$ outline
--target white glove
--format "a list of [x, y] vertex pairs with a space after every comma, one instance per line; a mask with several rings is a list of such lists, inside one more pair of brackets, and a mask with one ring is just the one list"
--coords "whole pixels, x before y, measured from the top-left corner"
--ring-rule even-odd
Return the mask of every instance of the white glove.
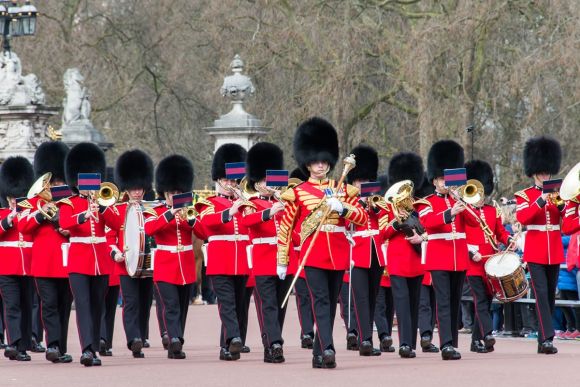
[[287, 266], [285, 265], [277, 265], [277, 274], [280, 280], [284, 280], [286, 278], [287, 270]]
[[330, 198], [327, 200], [327, 204], [331, 209], [331, 210], [336, 212], [340, 214], [344, 209], [342, 202], [339, 199], [335, 198]]
[[116, 251], [114, 255], [114, 261], [117, 262], [122, 262], [126, 259], [125, 258], [124, 254], [119, 251]]

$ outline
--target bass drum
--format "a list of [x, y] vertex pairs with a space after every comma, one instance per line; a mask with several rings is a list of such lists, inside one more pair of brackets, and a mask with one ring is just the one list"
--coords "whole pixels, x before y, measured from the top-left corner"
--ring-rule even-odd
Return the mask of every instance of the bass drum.
[[490, 257], [485, 264], [485, 269], [486, 275], [491, 287], [493, 294], [500, 302], [505, 303], [512, 302], [526, 295], [528, 288], [528, 283], [526, 279], [524, 270], [520, 262], [520, 257], [516, 254], [512, 252], [500, 252]]
[[153, 277], [153, 272], [150, 251], [146, 251], [146, 235], [144, 231], [144, 218], [142, 212], [137, 210], [134, 205], [129, 205], [126, 212], [124, 228], [125, 262], [127, 272], [131, 277], [138, 278]]

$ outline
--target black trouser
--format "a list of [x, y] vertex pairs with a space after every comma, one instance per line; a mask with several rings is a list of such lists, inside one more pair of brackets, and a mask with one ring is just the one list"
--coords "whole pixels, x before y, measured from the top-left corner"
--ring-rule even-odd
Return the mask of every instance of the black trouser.
[[41, 304], [39, 295], [35, 287], [33, 278], [33, 298], [32, 321], [32, 334], [35, 339], [39, 343], [43, 341], [43, 328], [41, 312]]
[[246, 287], [244, 297], [244, 305], [243, 314], [240, 320], [240, 330], [242, 341], [245, 346], [247, 336], [247, 332], [249, 317], [249, 310], [251, 303], [251, 298], [254, 293], [255, 287]]
[[191, 292], [191, 288], [192, 284], [178, 285], [160, 281], [154, 283], [159, 293], [163, 317], [167, 329], [167, 333], [170, 339], [175, 338], [179, 338], [183, 344], [184, 341], [184, 334], [187, 315], [189, 307], [189, 296]]
[[385, 287], [381, 286], [378, 293], [375, 309], [375, 322], [379, 339], [382, 339], [386, 336], [391, 336], [392, 334], [394, 314], [395, 314], [393, 295], [391, 287]]
[[113, 339], [116, 311], [118, 303], [120, 290], [120, 286], [109, 286], [106, 293], [104, 303], [102, 310], [101, 333], [101, 337], [106, 343], [106, 349], [112, 349], [112, 345]]
[[353, 267], [350, 278], [352, 286], [352, 302], [354, 310], [354, 315], [359, 342], [366, 341], [372, 341], [374, 315], [377, 295], [380, 285], [381, 277], [383, 273], [384, 269], [378, 264], [378, 260], [373, 252], [372, 263], [369, 269], [363, 268]]
[[316, 327], [316, 331], [313, 349], [313, 355], [316, 356], [322, 355], [323, 351], [327, 349], [334, 349], [333, 338], [333, 330], [337, 304], [343, 277], [345, 271], [328, 270], [311, 267], [305, 267], [305, 272], [307, 284], [311, 298]]
[[538, 318], [538, 342], [541, 343], [547, 340], [551, 340], [554, 336], [554, 330], [552, 321], [552, 317], [555, 307], [555, 296], [559, 273], [559, 265], [548, 265], [528, 263], [528, 268], [531, 278], [532, 289], [536, 300], [536, 311]]
[[25, 276], [0, 276], [0, 293], [3, 300], [3, 311], [6, 327], [6, 336], [7, 344], [16, 347], [18, 351], [25, 351], [31, 349], [32, 327], [32, 321], [33, 281], [31, 277]]
[[208, 277], [212, 285], [213, 290], [217, 297], [219, 315], [222, 323], [220, 337], [220, 347], [226, 348], [232, 338], [239, 337], [244, 341], [247, 328], [248, 309], [249, 305], [247, 297], [248, 292], [245, 287], [249, 276], [211, 275]]
[[103, 310], [105, 302], [105, 297], [108, 287], [108, 275], [91, 276], [83, 274], [73, 273], [69, 273], [69, 280], [71, 289], [75, 302], [77, 324], [77, 328], [79, 333], [79, 339], [82, 351], [90, 351], [94, 354], [99, 351], [99, 346], [101, 335], [101, 323]]
[[[0, 295], [0, 343], [4, 343], [5, 336], [4, 335], [5, 328], [4, 317], [4, 310], [3, 303], [1, 295]], [[0, 289], [0, 294], [1, 294], [1, 290]]]
[[264, 347], [269, 347], [275, 343], [283, 344], [282, 332], [286, 313], [286, 305], [283, 309], [281, 305], [292, 281], [292, 276], [287, 276], [284, 280], [280, 280], [277, 276], [256, 276], [256, 286], [254, 290], [254, 296], [259, 318], [261, 328], [262, 340]]
[[156, 315], [158, 323], [160, 335], [162, 337], [167, 334], [167, 330], [165, 322], [163, 316], [163, 310], [161, 304], [161, 299], [157, 288], [154, 284], [153, 287], [153, 297], [155, 298], [156, 304]]
[[419, 309], [421, 286], [423, 275], [412, 277], [406, 277], [391, 275], [391, 283], [394, 305], [397, 316], [399, 341], [399, 346], [408, 345], [414, 350], [416, 347]]
[[314, 327], [313, 315], [312, 310], [312, 305], [305, 278], [300, 278], [296, 281], [295, 288], [295, 295], [296, 301], [299, 320], [301, 328], [301, 336], [305, 335], [309, 335], [313, 337]]
[[[580, 327], [580, 308], [562, 307], [561, 309], [565, 316], [567, 325], [567, 331], [574, 331]], [[560, 298], [563, 300], [578, 300], [578, 292], [571, 290], [560, 290]]]
[[68, 331], [72, 302], [73, 299], [68, 278], [58, 278], [38, 277], [34, 279], [41, 303], [41, 308], [42, 324], [46, 332], [46, 341], [47, 347], [58, 347], [61, 353], [65, 354], [67, 350]]
[[428, 285], [421, 285], [418, 323], [419, 327], [419, 332], [421, 337], [428, 336], [432, 338], [436, 320], [436, 309], [435, 294], [432, 286]]
[[347, 333], [354, 333], [358, 335], [358, 333], [355, 321], [354, 303], [351, 298], [349, 304], [349, 289], [350, 287], [349, 282], [344, 282], [344, 280], [341, 284], [338, 300], [340, 304], [340, 315], [343, 320]]
[[492, 295], [488, 292], [486, 284], [482, 276], [468, 276], [467, 278], [469, 282], [475, 310], [472, 335], [472, 340], [475, 341], [481, 340], [492, 333], [493, 328], [491, 312]]
[[441, 271], [437, 270], [431, 272], [436, 301], [437, 318], [439, 327], [440, 348], [450, 345], [456, 348], [458, 347], [458, 327], [460, 315], [460, 304], [466, 271]]
[[[474, 329], [475, 320], [474, 322], [475, 314], [475, 306], [473, 301], [461, 301], [461, 314], [459, 322], [459, 326], [467, 329]], [[472, 296], [469, 282], [466, 280], [464, 280], [462, 293], [462, 297], [468, 297]]]
[[128, 348], [133, 339], [139, 338], [144, 342], [148, 337], [148, 331], [149, 321], [153, 292], [153, 278], [134, 278], [122, 275], [120, 279], [121, 292], [123, 300], [123, 322]]

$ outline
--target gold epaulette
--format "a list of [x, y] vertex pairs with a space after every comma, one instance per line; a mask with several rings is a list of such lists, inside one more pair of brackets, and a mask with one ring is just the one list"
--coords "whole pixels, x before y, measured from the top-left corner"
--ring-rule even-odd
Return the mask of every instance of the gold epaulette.
[[18, 201], [17, 206], [18, 206], [22, 208], [28, 209], [32, 209], [33, 207], [28, 200], [23, 200], [19, 202]]
[[529, 202], [529, 198], [525, 192], [525, 190], [522, 190], [515, 193], [514, 196], [518, 196], [525, 200], [527, 202]]
[[416, 205], [417, 205], [421, 204], [426, 205], [430, 207], [432, 207], [432, 204], [427, 200], [423, 198], [424, 199], [419, 199], [413, 202], [414, 207]]
[[296, 196], [293, 188], [289, 188], [291, 189], [287, 189], [280, 197], [282, 200], [290, 202], [294, 202], [296, 198]]
[[157, 219], [158, 215], [157, 212], [152, 208], [148, 208], [143, 211], [144, 214], [149, 214], [147, 215], [155, 216]]
[[354, 197], [358, 196], [359, 192], [359, 189], [356, 187], [349, 184], [347, 184], [346, 187], [346, 192], [349, 198], [350, 197]]
[[57, 203], [58, 204], [65, 204], [69, 205], [74, 208], [74, 206], [72, 202], [69, 198], [62, 198], [64, 199], [60, 199]]

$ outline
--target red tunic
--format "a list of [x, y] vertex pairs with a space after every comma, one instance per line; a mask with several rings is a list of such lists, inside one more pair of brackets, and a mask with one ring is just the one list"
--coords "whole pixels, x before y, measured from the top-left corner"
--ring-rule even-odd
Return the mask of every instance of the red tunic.
[[11, 225], [8, 224], [7, 219], [12, 210], [8, 208], [0, 209], [0, 275], [6, 275], [25, 276], [30, 275], [31, 271], [32, 245], [32, 239], [30, 234], [21, 234], [18, 229], [19, 217], [22, 215], [18, 214], [13, 220]]
[[[562, 223], [562, 232], [567, 235], [571, 235], [579, 231], [580, 231], [580, 218], [579, 203], [571, 200], [567, 201], [564, 213], [564, 217]], [[580, 201], [580, 195], [575, 199]]]
[[242, 215], [240, 211], [230, 219], [229, 216], [229, 211], [235, 199], [222, 196], [212, 196], [197, 203], [196, 208], [200, 214], [200, 219], [208, 239], [207, 252], [207, 262], [206, 275], [249, 275], [250, 271], [248, 267], [246, 248], [249, 244], [248, 228], [242, 224]]
[[196, 281], [196, 276], [195, 259], [193, 249], [193, 233], [197, 236], [196, 226], [199, 222], [196, 218], [191, 222], [184, 221], [179, 216], [175, 217], [171, 214], [170, 208], [164, 205], [160, 205], [152, 209], [149, 209], [144, 212], [145, 220], [145, 233], [150, 236], [154, 237], [157, 247], [154, 257], [154, 263], [153, 278], [155, 282], [165, 282], [178, 285], [183, 285], [192, 283]]
[[550, 202], [546, 203], [541, 197], [542, 193], [541, 187], [533, 186], [515, 193], [517, 205], [516, 212], [516, 218], [523, 225], [527, 227], [527, 231], [525, 239], [523, 258], [525, 262], [540, 264], [560, 264], [564, 262], [563, 247], [559, 223], [560, 224], [561, 213], [557, 206]]
[[[346, 185], [341, 189], [347, 193], [339, 197], [345, 208], [345, 214], [342, 218], [337, 212], [332, 212], [320, 232], [305, 265], [328, 270], [347, 270], [349, 266], [349, 258], [350, 246], [345, 235], [345, 225], [347, 220], [356, 225], [363, 225], [368, 221], [368, 216], [358, 201], [358, 189]], [[280, 230], [278, 234], [278, 246], [277, 259], [279, 263], [287, 263], [290, 255], [289, 251], [292, 246], [292, 233], [296, 224], [300, 227], [310, 213], [316, 211], [316, 206], [324, 198], [324, 190], [329, 188], [337, 192], [336, 181], [327, 179], [321, 180], [310, 179], [284, 192], [283, 199], [287, 202], [280, 226]], [[314, 231], [302, 243], [299, 259], [303, 259], [313, 239]]]
[[[482, 259], [478, 263], [469, 258], [467, 276], [477, 276], [486, 278], [484, 266], [490, 255], [496, 254], [496, 252], [485, 235], [483, 229], [478, 225], [467, 224], [466, 227], [467, 242], [469, 251], [473, 253], [478, 252], [482, 255]], [[507, 245], [510, 235], [505, 229], [501, 220], [501, 213], [493, 206], [485, 204], [482, 208], [472, 208], [477, 215], [485, 222], [493, 233], [495, 240]]]
[[419, 218], [428, 235], [428, 240], [426, 244], [425, 259], [425, 270], [462, 271], [467, 270], [469, 257], [465, 235], [465, 226], [466, 222], [477, 223], [467, 211], [463, 211], [453, 218], [450, 213], [455, 201], [451, 196], [435, 193], [415, 202], [415, 208], [419, 214]]
[[386, 259], [381, 248], [381, 245], [384, 239], [384, 235], [380, 235], [379, 230], [379, 218], [383, 216], [387, 212], [382, 209], [380, 213], [376, 213], [374, 210], [367, 207], [365, 211], [367, 214], [367, 221], [361, 225], [354, 225], [354, 232], [353, 239], [356, 244], [352, 247], [352, 251], [354, 266], [360, 268], [371, 268], [372, 252], [375, 250], [379, 266], [383, 267], [387, 264]]
[[386, 225], [385, 230], [385, 234], [387, 250], [387, 266], [389, 274], [404, 277], [416, 277], [424, 274], [424, 269], [421, 263], [421, 257], [410, 242], [406, 240], [406, 236], [403, 232], [396, 230], [393, 226], [396, 220], [391, 204], [388, 204], [391, 210], [383, 214], [386, 218], [386, 222], [380, 222]]
[[62, 248], [62, 244], [68, 242], [68, 238], [64, 236], [58, 231], [59, 225], [48, 220], [37, 210], [38, 196], [27, 200], [33, 208], [22, 212], [21, 217], [18, 223], [18, 229], [22, 234], [30, 237], [33, 241], [31, 267], [31, 275], [35, 277], [66, 278], [68, 275], [68, 270], [63, 265]]
[[58, 203], [60, 211], [59, 220], [61, 228], [70, 231], [70, 244], [67, 269], [69, 274], [74, 273], [89, 275], [93, 276], [100, 275], [108, 275], [112, 273], [113, 267], [113, 262], [107, 249], [105, 225], [118, 227], [119, 218], [109, 207], [103, 208], [97, 213], [98, 222], [95, 222], [92, 217], [85, 218], [85, 212], [89, 207], [89, 202], [87, 198], [76, 195]]

